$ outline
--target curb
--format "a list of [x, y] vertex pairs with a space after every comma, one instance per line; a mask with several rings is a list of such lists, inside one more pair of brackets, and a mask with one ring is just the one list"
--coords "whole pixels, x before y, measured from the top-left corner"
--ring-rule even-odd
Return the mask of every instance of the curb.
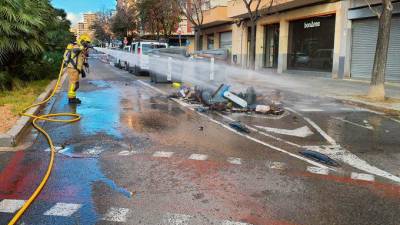
[[[22, 137], [27, 129], [31, 124], [32, 118], [24, 116], [23, 116], [18, 119], [16, 123], [8, 132], [4, 134], [0, 134], [0, 147], [16, 147], [19, 142], [21, 141]], [[54, 80], [50, 82], [50, 83], [46, 88], [44, 92], [40, 94], [38, 98], [36, 99], [35, 103], [40, 102], [44, 100], [48, 97], [49, 97], [54, 88], [56, 84], [56, 80]], [[37, 106], [32, 108], [27, 111], [28, 114], [35, 114], [40, 110], [42, 106]], [[61, 88], [66, 78], [66, 74], [65, 73], [61, 79], [60, 84], [58, 88], [59, 89]]]
[[390, 116], [400, 116], [400, 110], [393, 109], [381, 106], [380, 106], [365, 102], [356, 100], [352, 100], [343, 98], [333, 97], [335, 99], [343, 103], [359, 107], [364, 108], [375, 111], [379, 112], [384, 113]]

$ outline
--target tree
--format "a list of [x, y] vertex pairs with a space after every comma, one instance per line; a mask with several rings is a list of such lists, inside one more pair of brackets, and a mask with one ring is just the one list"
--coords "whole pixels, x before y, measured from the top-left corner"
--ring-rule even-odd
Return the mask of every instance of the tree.
[[137, 5], [139, 13], [141, 28], [144, 33], [148, 33], [156, 37], [157, 40], [161, 39], [160, 38], [162, 26], [159, 18], [158, 14], [161, 13], [157, 3], [160, 2], [157, 0], [140, 0], [142, 1], [138, 1]]
[[121, 39], [125, 37], [126, 37], [131, 40], [137, 27], [137, 13], [136, 6], [133, 2], [133, 1], [123, 7], [119, 7], [118, 6], [116, 15], [112, 18], [111, 25], [111, 30], [117, 37]]
[[209, 1], [205, 0], [175, 0], [180, 8], [181, 12], [189, 21], [194, 27], [195, 31], [195, 36], [196, 50], [200, 50], [202, 47], [200, 46], [202, 42], [201, 42], [200, 38], [202, 26], [203, 26], [204, 18], [204, 11], [206, 10], [205, 3]]
[[47, 1], [19, 0], [1, 0], [0, 5], [0, 62], [5, 63], [6, 60], [12, 60], [12, 57], [23, 52], [27, 53], [38, 54], [44, 50], [41, 41], [41, 31], [46, 24], [45, 17], [42, 17], [48, 12], [49, 6]]
[[180, 8], [175, 0], [142, 0], [138, 2], [138, 9], [142, 26], [144, 31], [152, 34], [157, 36], [157, 40], [160, 38], [160, 34], [164, 34], [164, 39], [167, 40], [177, 28], [180, 20]]
[[67, 44], [72, 40], [73, 36], [69, 31], [70, 23], [66, 18], [66, 13], [62, 10], [53, 8], [48, 0], [4, 0], [0, 2], [0, 89], [12, 89], [13, 80], [19, 79], [25, 81], [50, 77], [61, 63], [62, 55]]
[[66, 46], [75, 38], [73, 33], [69, 31], [71, 24], [71, 22], [66, 18], [67, 16], [66, 12], [62, 9], [51, 9], [47, 16], [45, 32], [45, 37], [44, 35], [45, 41], [44, 40], [45, 47], [45, 51], [64, 51]]
[[112, 37], [113, 33], [111, 32], [111, 28], [112, 14], [111, 10], [107, 11], [103, 10], [102, 12], [98, 12], [97, 15], [96, 19], [91, 27], [94, 31], [94, 37], [101, 43], [108, 43], [110, 44]]
[[175, 0], [158, 0], [158, 5], [160, 10], [158, 16], [159, 20], [161, 23], [162, 27], [162, 31], [166, 40], [170, 39], [169, 38], [172, 34], [178, 27], [180, 20], [180, 15], [181, 15], [179, 6]]
[[[379, 20], [379, 25], [378, 36], [375, 55], [374, 60], [372, 75], [368, 96], [372, 99], [378, 100], [382, 101], [385, 100], [385, 89], [384, 85], [385, 81], [385, 75], [387, 59], [390, 38], [391, 22], [393, 7], [391, 0], [382, 0], [382, 10], [380, 13], [373, 10], [376, 14]], [[370, 6], [369, 2], [367, 1], [368, 5]], [[370, 7], [371, 11], [373, 9]]]
[[247, 15], [249, 20], [250, 30], [250, 36], [249, 57], [249, 65], [250, 69], [255, 69], [255, 62], [256, 40], [256, 30], [257, 22], [260, 17], [260, 9], [263, 8], [267, 8], [267, 13], [272, 6], [274, 2], [274, 0], [269, 0], [269, 3], [268, 3], [264, 6], [260, 8], [261, 2], [263, 0], [242, 0], [247, 10]]

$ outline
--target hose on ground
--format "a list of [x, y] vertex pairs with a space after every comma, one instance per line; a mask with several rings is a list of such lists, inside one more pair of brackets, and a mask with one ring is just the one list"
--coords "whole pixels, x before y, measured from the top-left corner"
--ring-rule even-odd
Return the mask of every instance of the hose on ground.
[[[57, 113], [38, 115], [28, 114], [27, 111], [34, 107], [43, 105], [50, 101], [52, 97], [56, 94], [57, 90], [59, 87], [61, 80], [64, 70], [64, 61], [61, 66], [57, 81], [55, 86], [53, 90], [49, 96], [44, 100], [38, 103], [33, 104], [23, 109], [20, 115], [29, 117], [33, 119], [32, 124], [38, 131], [44, 135], [50, 147], [50, 158], [47, 170], [45, 174], [40, 183], [33, 193], [29, 198], [14, 216], [8, 224], [9, 225], [13, 225], [17, 223], [17, 222], [33, 202], [40, 193], [46, 184], [50, 176], [53, 167], [55, 155], [55, 147], [52, 139], [48, 133], [40, 126], [36, 123], [39, 121], [57, 122], [70, 123], [79, 121], [82, 117], [78, 114], [74, 113]], [[56, 119], [60, 117], [69, 117], [69, 119]]]

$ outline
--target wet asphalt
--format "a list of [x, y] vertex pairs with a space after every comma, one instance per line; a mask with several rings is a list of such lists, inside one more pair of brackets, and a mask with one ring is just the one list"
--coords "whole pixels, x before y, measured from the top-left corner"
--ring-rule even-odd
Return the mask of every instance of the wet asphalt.
[[[372, 174], [343, 161], [338, 168], [330, 167], [329, 174], [316, 172], [311, 169], [319, 165], [301, 156], [299, 150], [333, 145], [308, 121], [313, 122], [339, 145], [367, 163], [396, 176], [400, 176], [399, 124], [396, 118], [322, 98], [306, 97], [282, 89], [279, 94], [267, 85], [256, 89], [265, 97], [278, 96], [288, 109], [282, 116], [269, 116], [207, 112], [197, 114], [192, 107], [169, 100], [165, 94], [174, 91], [166, 84], [151, 85], [147, 77], [137, 77], [98, 60], [91, 60], [92, 70], [87, 79], [82, 80], [78, 95], [84, 104], [74, 107], [67, 104], [65, 87], [46, 110], [54, 112], [76, 112], [82, 115], [82, 120], [74, 124], [45, 123], [44, 127], [51, 135], [56, 145], [62, 147], [56, 157], [54, 169], [49, 181], [41, 194], [21, 219], [19, 224], [31, 225], [62, 224], [200, 224], [266, 225], [371, 224], [400, 225], [400, 183], [375, 174], [373, 181], [352, 179], [351, 173]], [[4, 212], [4, 200], [26, 200], [43, 177], [49, 158], [48, 146], [43, 137], [32, 130], [33, 146], [17, 152], [0, 152], [0, 224], [7, 224], [14, 214]], [[271, 132], [252, 132], [248, 134], [235, 133], [227, 124], [232, 120], [238, 120], [252, 127], [259, 126], [291, 130], [306, 126], [312, 132], [306, 137], [298, 137]], [[61, 209], [54, 213], [54, 208], [59, 203], [77, 206], [74, 210]]]

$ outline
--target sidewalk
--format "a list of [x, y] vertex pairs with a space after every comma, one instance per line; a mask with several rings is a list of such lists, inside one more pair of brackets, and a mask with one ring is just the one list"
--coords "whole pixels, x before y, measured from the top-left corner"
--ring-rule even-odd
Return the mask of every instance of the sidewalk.
[[[367, 94], [369, 86], [369, 81], [349, 80], [337, 80], [329, 78], [295, 74], [279, 74], [269, 71], [263, 71], [254, 75], [250, 78], [252, 85], [256, 87], [261, 88], [266, 86], [289, 91], [301, 94], [322, 97], [334, 98], [347, 103], [394, 115], [400, 115], [400, 84], [386, 84], [386, 96], [389, 100], [382, 102], [373, 102], [363, 97]], [[246, 82], [246, 86], [250, 84]]]

